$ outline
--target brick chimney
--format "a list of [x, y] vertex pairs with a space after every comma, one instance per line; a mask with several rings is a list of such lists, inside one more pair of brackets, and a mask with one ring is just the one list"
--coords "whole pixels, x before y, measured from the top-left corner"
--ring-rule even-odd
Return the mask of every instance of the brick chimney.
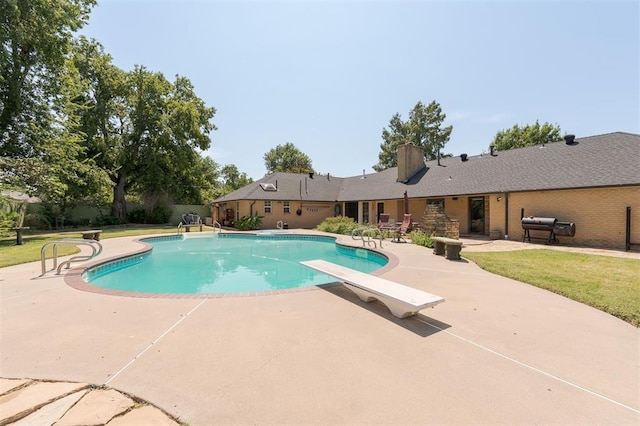
[[397, 182], [406, 182], [420, 170], [425, 166], [424, 159], [424, 155], [422, 147], [410, 144], [398, 146], [397, 153], [398, 175]]

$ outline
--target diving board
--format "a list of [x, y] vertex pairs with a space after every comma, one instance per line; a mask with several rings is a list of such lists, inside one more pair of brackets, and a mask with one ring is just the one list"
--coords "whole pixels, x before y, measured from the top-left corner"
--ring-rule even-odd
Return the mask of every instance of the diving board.
[[376, 299], [385, 304], [395, 317], [404, 318], [414, 315], [421, 310], [429, 307], [433, 307], [446, 300], [442, 297], [438, 296], [388, 280], [322, 260], [301, 261], [301, 264], [333, 277], [340, 281], [363, 301], [370, 302]]

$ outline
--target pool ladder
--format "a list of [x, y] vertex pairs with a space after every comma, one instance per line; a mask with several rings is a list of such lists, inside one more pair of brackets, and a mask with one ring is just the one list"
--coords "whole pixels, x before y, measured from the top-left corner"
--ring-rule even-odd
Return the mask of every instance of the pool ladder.
[[352, 239], [356, 240], [360, 239], [363, 243], [363, 246], [367, 245], [371, 245], [375, 248], [377, 247], [375, 241], [376, 235], [379, 240], [380, 248], [382, 248], [382, 242], [384, 237], [381, 231], [376, 227], [360, 227], [353, 230], [351, 234]]
[[[61, 270], [66, 264], [66, 268], [69, 269], [72, 262], [89, 260], [101, 254], [103, 247], [97, 240], [73, 239], [63, 239], [47, 243], [41, 248], [41, 268], [42, 272], [40, 277], [44, 276], [47, 272], [46, 267], [46, 252], [48, 247], [52, 245], [53, 247], [53, 267], [51, 271], [56, 270], [57, 275], [61, 274]], [[92, 249], [92, 253], [89, 255], [82, 255], [76, 256], [64, 261], [58, 265], [58, 245], [62, 244], [73, 245], [77, 246], [84, 245], [88, 246]]]

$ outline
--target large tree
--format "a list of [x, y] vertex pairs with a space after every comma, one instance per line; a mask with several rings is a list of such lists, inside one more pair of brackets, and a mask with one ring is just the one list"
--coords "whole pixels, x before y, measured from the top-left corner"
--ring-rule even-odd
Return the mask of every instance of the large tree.
[[221, 170], [221, 174], [223, 179], [223, 186], [222, 190], [224, 194], [228, 193], [243, 187], [253, 182], [253, 179], [247, 176], [246, 172], [240, 172], [237, 167], [237, 166], [233, 164], [223, 166]]
[[499, 131], [495, 136], [490, 145], [499, 150], [506, 150], [536, 145], [540, 145], [555, 142], [561, 140], [561, 130], [559, 126], [550, 124], [546, 122], [542, 125], [537, 121], [532, 125], [526, 125], [520, 126], [516, 124], [512, 128]]
[[293, 143], [288, 142], [283, 145], [279, 145], [264, 154], [265, 165], [268, 174], [278, 172], [301, 173], [307, 173], [313, 171], [311, 159], [296, 147]]
[[443, 123], [446, 117], [437, 101], [433, 101], [425, 106], [422, 102], [418, 102], [409, 113], [408, 121], [403, 121], [399, 113], [395, 113], [390, 122], [388, 128], [384, 128], [382, 134], [383, 143], [380, 145], [379, 162], [372, 168], [378, 172], [389, 168], [397, 166], [397, 150], [398, 146], [409, 143], [423, 148], [425, 159], [430, 160], [437, 158], [444, 145], [448, 142], [452, 131], [452, 126], [443, 127]]
[[150, 200], [168, 198], [176, 202], [201, 203], [203, 185], [201, 180], [203, 173], [213, 174], [210, 164], [203, 162], [199, 152], [210, 147], [210, 132], [216, 129], [211, 121], [216, 109], [208, 107], [195, 93], [191, 82], [186, 78], [177, 76], [173, 84], [160, 73], [154, 73], [140, 66], [128, 73], [116, 68], [97, 42], [80, 39], [74, 62], [82, 79], [84, 91], [77, 101], [82, 113], [81, 130], [86, 136], [86, 143], [89, 148], [88, 155], [110, 174], [113, 185], [112, 215], [120, 219], [126, 219], [126, 196], [129, 191], [135, 191]]
[[95, 0], [1, 0], [0, 8], [0, 156], [15, 158], [38, 157], [52, 141], [49, 138], [51, 129], [59, 115], [61, 86], [65, 83], [61, 77], [65, 69], [65, 62], [74, 33], [85, 24]]
[[92, 191], [89, 181], [96, 181], [95, 170], [91, 165], [91, 161], [82, 161], [82, 148], [79, 144], [81, 135], [72, 130], [77, 110], [69, 103], [77, 94], [77, 82], [69, 71], [67, 59], [73, 34], [86, 23], [91, 7], [95, 4], [95, 0], [1, 0], [0, 8], [0, 184], [18, 186], [51, 202], [64, 202]]

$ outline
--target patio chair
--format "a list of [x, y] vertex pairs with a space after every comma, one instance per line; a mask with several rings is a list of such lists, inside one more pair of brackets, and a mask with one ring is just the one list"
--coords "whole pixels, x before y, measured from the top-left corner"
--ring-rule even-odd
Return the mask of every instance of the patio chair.
[[395, 235], [392, 241], [397, 242], [405, 242], [404, 237], [411, 231], [413, 227], [413, 223], [411, 219], [413, 214], [404, 214], [403, 221], [400, 226], [395, 228]]
[[405, 235], [413, 230], [412, 214], [404, 214], [403, 222], [402, 223], [400, 227], [400, 231], [401, 235]]
[[379, 217], [379, 221], [377, 225], [379, 229], [388, 229], [390, 225], [389, 223], [390, 215], [388, 214], [381, 213]]

